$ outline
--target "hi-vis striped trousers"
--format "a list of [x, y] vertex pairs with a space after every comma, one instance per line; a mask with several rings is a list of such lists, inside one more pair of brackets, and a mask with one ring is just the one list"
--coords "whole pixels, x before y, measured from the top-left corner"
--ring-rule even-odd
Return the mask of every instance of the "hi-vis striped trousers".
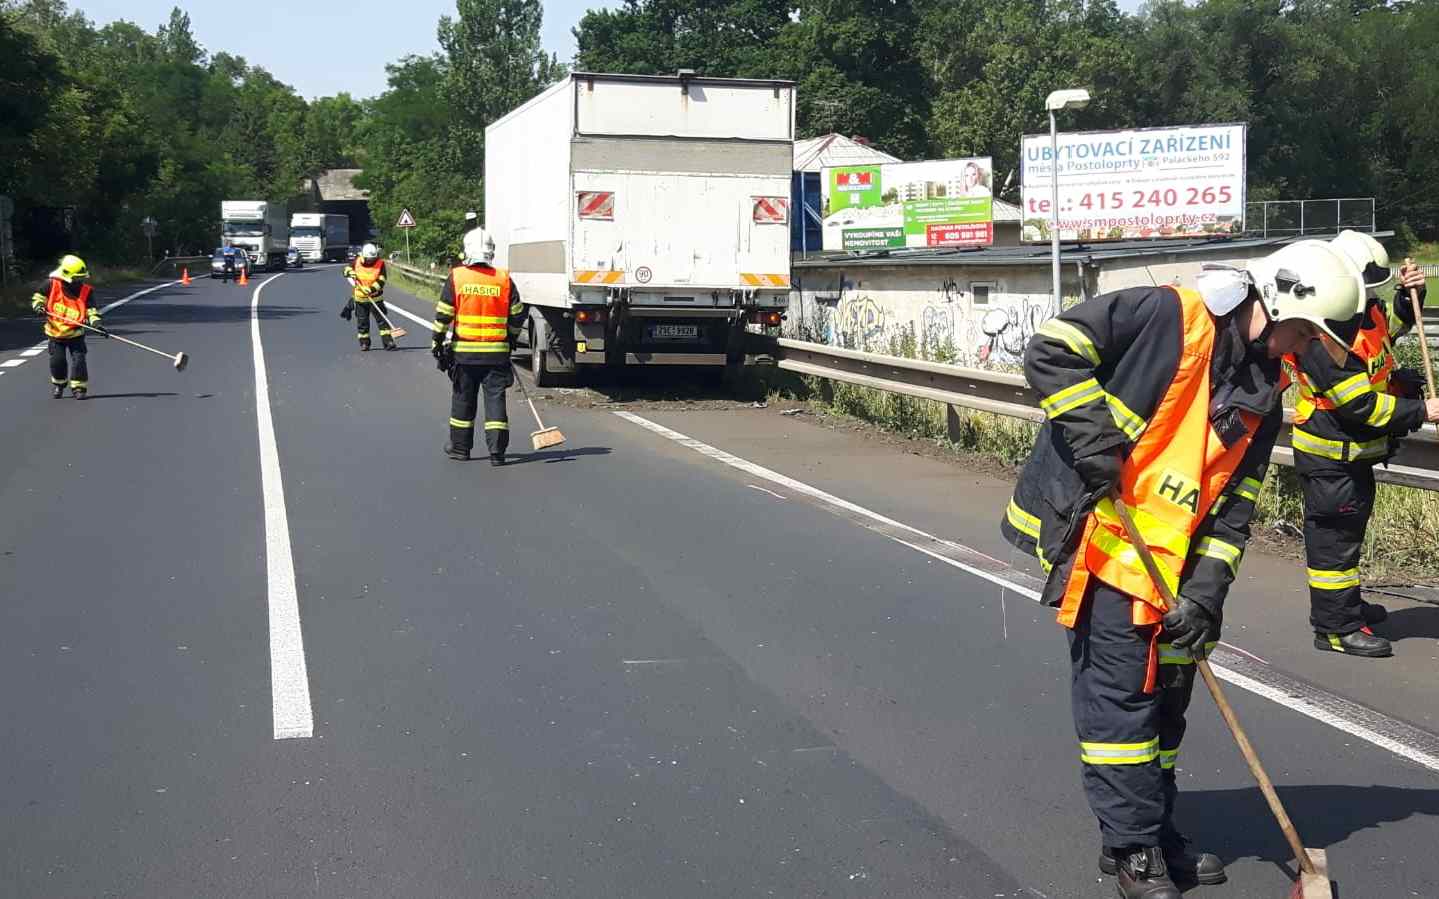
[[1188, 653], [1160, 643], [1160, 686], [1152, 695], [1144, 692], [1152, 627], [1138, 628], [1132, 622], [1132, 599], [1094, 578], [1074, 629], [1069, 632], [1073, 713], [1086, 797], [1099, 822], [1103, 845], [1114, 848], [1160, 845], [1161, 834], [1170, 826], [1176, 795], [1175, 767], [1186, 726], [1185, 715], [1192, 693], [1196, 667]]

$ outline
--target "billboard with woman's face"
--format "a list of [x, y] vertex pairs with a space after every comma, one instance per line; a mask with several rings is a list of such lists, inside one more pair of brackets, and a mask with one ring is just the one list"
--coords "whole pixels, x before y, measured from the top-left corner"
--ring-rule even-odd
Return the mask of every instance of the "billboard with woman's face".
[[978, 158], [826, 168], [823, 177], [823, 246], [826, 251], [867, 251], [904, 248], [982, 246], [993, 243], [992, 210], [992, 159]]

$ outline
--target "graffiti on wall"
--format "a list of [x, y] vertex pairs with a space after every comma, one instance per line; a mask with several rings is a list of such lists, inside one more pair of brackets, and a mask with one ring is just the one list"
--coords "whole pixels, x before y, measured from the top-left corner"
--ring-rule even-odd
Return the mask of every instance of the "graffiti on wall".
[[889, 317], [887, 310], [869, 296], [852, 295], [842, 299], [838, 306], [835, 327], [846, 343], [865, 348], [884, 338], [886, 331], [886, 323]]
[[984, 364], [1016, 364], [1021, 361], [1028, 343], [1049, 315], [1047, 302], [1021, 298], [1012, 302], [989, 309], [973, 323], [977, 333], [972, 332], [977, 361]]

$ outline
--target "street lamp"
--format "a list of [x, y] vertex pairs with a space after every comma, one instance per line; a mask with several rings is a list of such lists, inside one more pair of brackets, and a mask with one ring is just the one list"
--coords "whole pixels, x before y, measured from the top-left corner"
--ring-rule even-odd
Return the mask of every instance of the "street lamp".
[[1046, 107], [1049, 117], [1051, 141], [1051, 222], [1050, 220], [1053, 293], [1053, 314], [1057, 315], [1061, 310], [1060, 239], [1059, 218], [1059, 186], [1058, 175], [1059, 161], [1057, 133], [1056, 111], [1064, 109], [1079, 109], [1087, 106], [1091, 98], [1088, 90], [1080, 88], [1055, 91], [1049, 94], [1046, 100]]

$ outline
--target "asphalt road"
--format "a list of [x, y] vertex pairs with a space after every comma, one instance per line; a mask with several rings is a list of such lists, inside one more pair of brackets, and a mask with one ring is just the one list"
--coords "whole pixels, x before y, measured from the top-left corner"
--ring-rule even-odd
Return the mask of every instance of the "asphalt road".
[[[860, 513], [846, 513], [804, 489], [810, 483], [897, 520], [974, 546], [991, 537], [1000, 486], [941, 472], [792, 418], [782, 424], [808, 447], [800, 459], [734, 412], [544, 408], [569, 443], [530, 455], [525, 407], [512, 397], [517, 463], [499, 470], [444, 460], [449, 387], [424, 350], [429, 335], [409, 319], [404, 352], [359, 354], [351, 325], [336, 318], [344, 288], [333, 266], [255, 279], [249, 289], [209, 282], [161, 288], [107, 315], [115, 332], [193, 357], [186, 373], [113, 342], [91, 341], [91, 401], [51, 401], [33, 322], [0, 326], [0, 414], [9, 425], [0, 449], [0, 549], [0, 894], [8, 896], [790, 896], [1107, 897], [1113, 887], [1093, 869], [1098, 833], [1079, 792], [1063, 636], [1050, 615], [1016, 590], [900, 543]], [[1327, 847], [1341, 897], [1439, 896], [1437, 770], [1293, 709], [1295, 700], [1234, 689], [1233, 696], [1310, 845]], [[1192, 893], [1222, 899], [1286, 896], [1285, 847], [1207, 700], [1198, 695], [1181, 759], [1184, 828], [1230, 863], [1231, 883]], [[1375, 670], [1284, 667], [1283, 632], [1257, 613], [1242, 646], [1313, 687], [1427, 728], [1437, 703], [1406, 679], [1401, 703], [1370, 688]], [[256, 410], [255, 315], [269, 389]], [[721, 449], [804, 482], [797, 486], [721, 455]], [[1432, 639], [1406, 645], [1414, 665], [1432, 664]], [[394, 292], [393, 305], [429, 318], [425, 305]]]

